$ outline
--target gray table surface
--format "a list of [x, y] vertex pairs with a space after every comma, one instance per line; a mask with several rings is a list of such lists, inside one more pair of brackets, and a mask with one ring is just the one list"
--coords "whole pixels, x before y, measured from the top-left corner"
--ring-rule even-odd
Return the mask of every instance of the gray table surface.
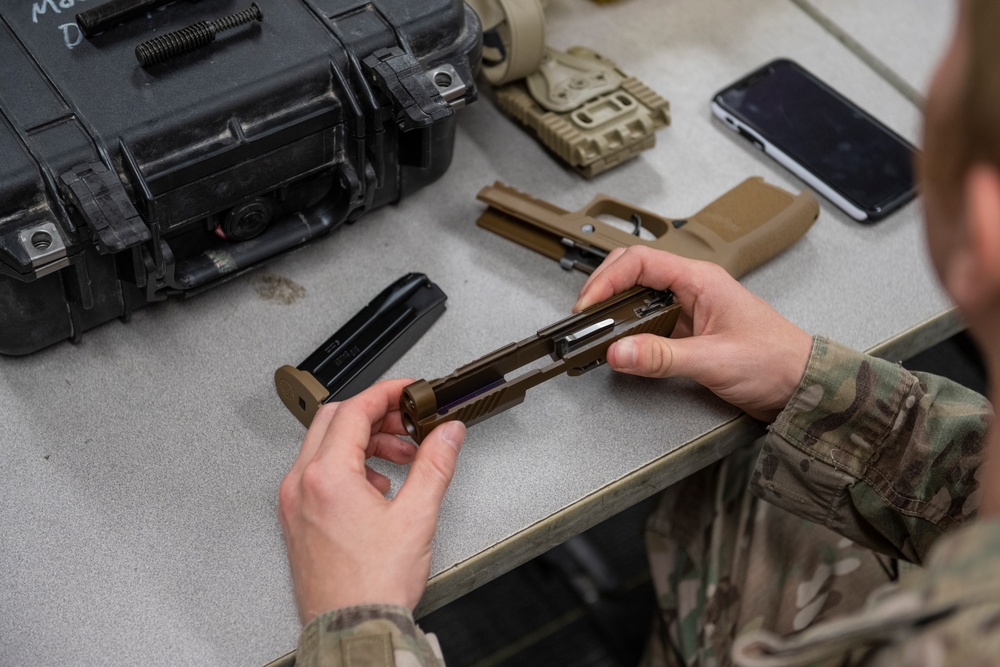
[[[585, 278], [473, 225], [482, 208], [473, 195], [497, 179], [568, 209], [579, 208], [601, 191], [670, 217], [687, 216], [751, 174], [795, 191], [803, 185], [711, 120], [707, 104], [714, 91], [768, 59], [784, 55], [798, 60], [914, 142], [919, 142], [919, 111], [790, 0], [628, 0], [605, 6], [578, 0], [550, 0], [548, 42], [558, 49], [580, 44], [595, 48], [672, 101], [673, 120], [652, 151], [590, 182], [564, 169], [484, 99], [462, 112], [452, 168], [439, 182], [253, 274], [190, 300], [161, 303], [138, 312], [131, 322], [111, 324], [26, 358], [0, 358], [0, 601], [0, 664], [252, 665], [265, 663], [293, 648], [299, 632], [276, 511], [277, 486], [295, 457], [304, 430], [285, 410], [273, 390], [272, 373], [279, 365], [298, 362], [386, 285], [407, 271], [424, 271], [449, 294], [448, 311], [388, 375], [434, 378], [565, 316]], [[562, 377], [532, 390], [525, 404], [471, 429], [442, 512], [425, 609], [440, 605], [722, 455], [751, 431], [735, 410], [691, 383], [621, 377], [601, 368], [579, 378]], [[744, 278], [745, 284], [802, 327], [859, 348], [903, 356], [940, 339], [956, 326], [925, 258], [918, 201], [876, 226], [859, 225], [826, 204], [810, 233], [787, 253]], [[814, 2], [916, 86], [924, 86], [952, 15], [928, 0], [916, 12], [904, 1]], [[405, 471], [381, 465], [399, 486]]]
[[817, 10], [921, 93], [925, 93], [937, 61], [945, 46], [956, 16], [956, 3], [937, 0], [883, 0], [876, 2], [869, 0], [796, 0]]

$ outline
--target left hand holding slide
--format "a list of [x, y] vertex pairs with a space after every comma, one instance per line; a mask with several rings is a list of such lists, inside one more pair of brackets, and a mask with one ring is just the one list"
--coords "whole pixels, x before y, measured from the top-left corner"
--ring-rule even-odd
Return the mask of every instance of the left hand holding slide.
[[[341, 403], [331, 403], [321, 407], [305, 437], [298, 457], [279, 489], [279, 517], [285, 538], [298, 611], [303, 624], [328, 610], [363, 604], [398, 604], [413, 610], [422, 596], [430, 570], [431, 543], [443, 497], [452, 478], [466, 428], [458, 421], [450, 421], [433, 430], [419, 448], [399, 437], [405, 434], [398, 406], [401, 392], [410, 380], [384, 381]], [[366, 459], [373, 456], [399, 464], [411, 464], [408, 476], [393, 500], [385, 497], [391, 485], [388, 479], [367, 467]]]

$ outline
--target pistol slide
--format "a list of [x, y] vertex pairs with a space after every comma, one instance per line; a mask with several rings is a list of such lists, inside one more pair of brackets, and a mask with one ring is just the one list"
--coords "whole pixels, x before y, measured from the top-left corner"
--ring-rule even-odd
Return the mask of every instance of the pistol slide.
[[[471, 426], [523, 402], [527, 390], [564, 372], [572, 376], [580, 375], [606, 362], [607, 350], [613, 342], [627, 336], [645, 333], [667, 336], [672, 332], [680, 312], [680, 305], [674, 301], [672, 292], [635, 287], [541, 330], [535, 335], [497, 350], [435, 381], [419, 380], [404, 388], [400, 403], [404, 425], [411, 437], [419, 444], [433, 428], [446, 421], [457, 420]], [[551, 357], [552, 362], [541, 367], [524, 369], [546, 356]]]

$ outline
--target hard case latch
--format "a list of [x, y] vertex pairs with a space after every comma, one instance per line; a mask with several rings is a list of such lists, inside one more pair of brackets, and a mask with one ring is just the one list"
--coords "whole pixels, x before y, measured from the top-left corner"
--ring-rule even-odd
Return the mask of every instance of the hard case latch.
[[149, 230], [129, 198], [119, 178], [102, 163], [91, 163], [77, 166], [62, 174], [60, 178], [70, 199], [94, 233], [101, 253], [117, 253], [150, 240], [151, 236]]
[[[394, 103], [395, 119], [404, 131], [429, 126], [452, 115], [454, 111], [451, 104], [445, 99], [425, 70], [412, 55], [397, 47], [376, 50], [363, 61], [373, 81]], [[453, 88], [454, 81], [450, 79], [448, 88]]]

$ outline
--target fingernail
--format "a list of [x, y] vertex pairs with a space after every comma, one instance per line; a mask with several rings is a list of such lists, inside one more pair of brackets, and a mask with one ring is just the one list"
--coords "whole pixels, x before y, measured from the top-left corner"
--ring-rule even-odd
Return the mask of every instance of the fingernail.
[[463, 422], [453, 420], [446, 423], [443, 428], [442, 435], [443, 440], [452, 446], [457, 449], [461, 444], [464, 439], [466, 428]]
[[637, 349], [633, 341], [627, 338], [621, 340], [616, 344], [615, 353], [616, 366], [620, 369], [631, 369], [636, 365], [637, 357]]

